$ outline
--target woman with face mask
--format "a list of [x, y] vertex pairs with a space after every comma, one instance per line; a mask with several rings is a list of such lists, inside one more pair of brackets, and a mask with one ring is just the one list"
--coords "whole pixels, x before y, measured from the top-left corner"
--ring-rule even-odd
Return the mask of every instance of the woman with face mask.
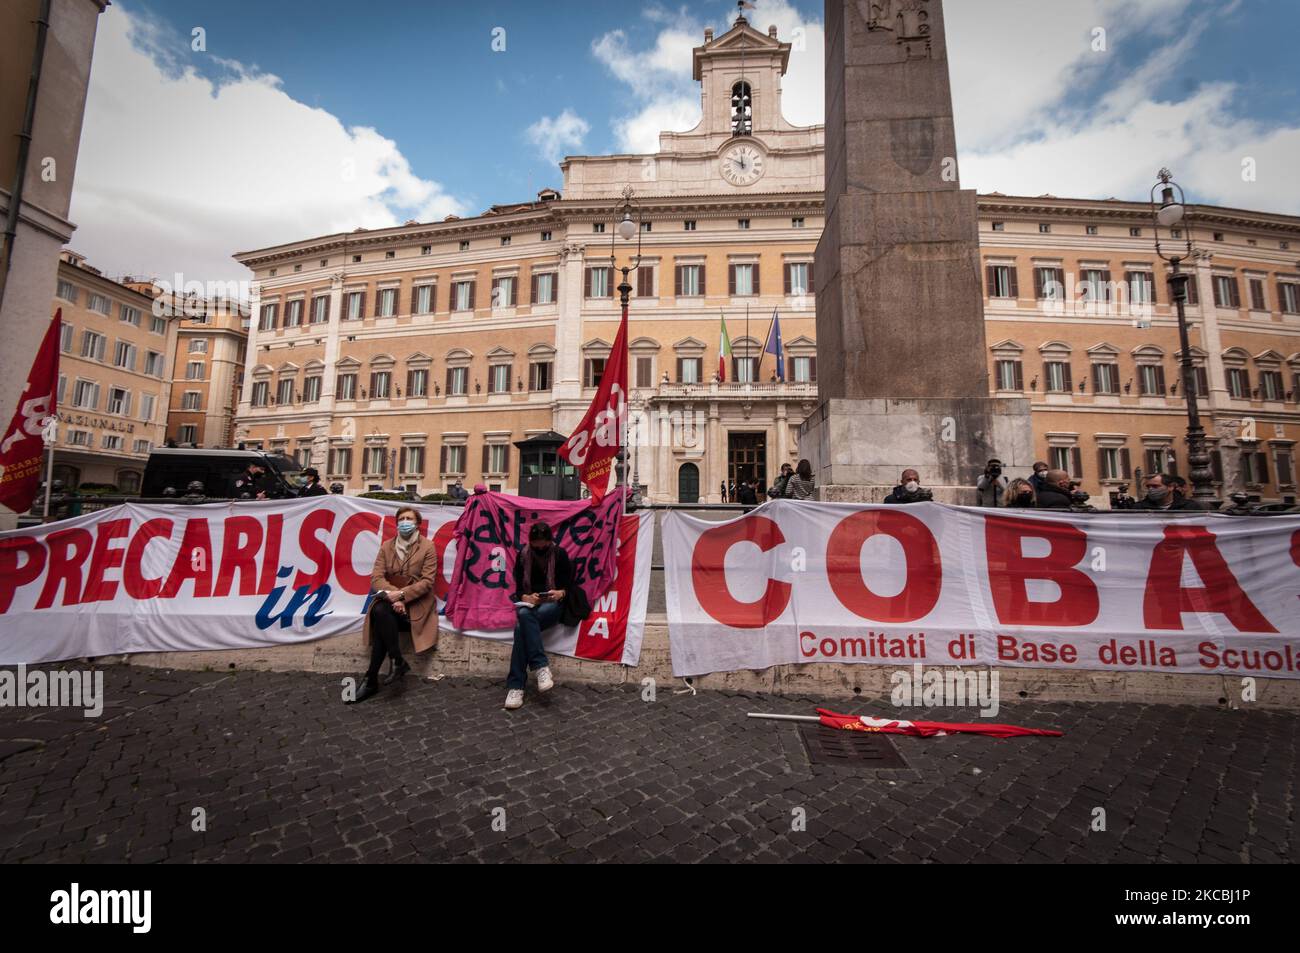
[[1032, 508], [1036, 507], [1036, 493], [1031, 481], [1018, 477], [1010, 482], [1005, 498], [1004, 507]]
[[438, 626], [434, 588], [437, 565], [434, 544], [420, 533], [421, 517], [413, 507], [403, 506], [396, 514], [397, 535], [381, 543], [372, 571], [372, 601], [366, 617], [364, 633], [371, 650], [369, 667], [352, 703], [359, 703], [372, 697], [380, 691], [379, 672], [385, 657], [392, 658], [392, 668], [386, 682], [391, 682], [404, 676], [410, 669], [400, 650], [400, 633], [409, 630], [416, 653], [437, 647]]
[[503, 707], [512, 710], [522, 707], [529, 669], [536, 671], [538, 691], [545, 693], [552, 689], [555, 683], [543, 648], [542, 632], [560, 622], [564, 611], [564, 601], [574, 583], [571, 562], [564, 550], [553, 542], [552, 528], [539, 520], [530, 527], [528, 541], [515, 557], [513, 599], [516, 605], [517, 618], [514, 633], [514, 643], [507, 683], [507, 696]]

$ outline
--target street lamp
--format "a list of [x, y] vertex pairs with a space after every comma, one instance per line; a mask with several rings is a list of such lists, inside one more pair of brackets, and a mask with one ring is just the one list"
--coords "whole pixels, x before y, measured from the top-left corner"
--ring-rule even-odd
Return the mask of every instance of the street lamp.
[[[617, 223], [611, 235], [611, 275], [614, 270], [621, 270], [622, 280], [619, 286], [622, 322], [628, 320], [630, 296], [632, 289], [629, 274], [639, 267], [641, 259], [641, 245], [642, 225], [639, 205], [633, 201], [633, 190], [629, 184], [622, 192], [622, 203], [616, 207]], [[637, 240], [636, 254], [630, 263], [620, 267], [616, 259], [616, 239], [630, 241], [634, 236]], [[616, 460], [616, 470], [617, 486], [625, 486], [627, 433], [625, 429]], [[637, 216], [634, 222], [633, 213]]]
[[[1186, 434], [1190, 478], [1194, 499], [1212, 508], [1218, 499], [1212, 484], [1209, 454], [1206, 449], [1205, 433], [1199, 418], [1195, 369], [1191, 358], [1188, 327], [1185, 312], [1188, 282], [1192, 276], [1180, 271], [1181, 262], [1192, 254], [1190, 230], [1183, 225], [1186, 213], [1183, 189], [1172, 179], [1171, 171], [1163, 167], [1158, 174], [1159, 181], [1151, 188], [1150, 197], [1157, 255], [1170, 264], [1168, 282], [1177, 313], [1181, 350], [1181, 368], [1188, 423]], [[1165, 246], [1176, 250], [1167, 254], [1161, 242], [1161, 228], [1171, 232]], [[1180, 227], [1183, 231], [1183, 238], [1180, 244], [1174, 244], [1173, 229]]]

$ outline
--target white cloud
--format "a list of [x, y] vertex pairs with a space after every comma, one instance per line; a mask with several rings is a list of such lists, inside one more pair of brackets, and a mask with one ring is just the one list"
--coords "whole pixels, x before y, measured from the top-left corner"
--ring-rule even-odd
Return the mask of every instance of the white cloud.
[[71, 213], [78, 228], [71, 244], [107, 273], [169, 277], [179, 272], [202, 281], [244, 277], [248, 273], [230, 258], [231, 253], [335, 231], [392, 226], [408, 219], [432, 220], [466, 212], [467, 204], [415, 173], [394, 142], [370, 127], [345, 128], [335, 116], [297, 101], [284, 92], [278, 78], [223, 60], [224, 75], [216, 82], [180, 65], [167, 51], [171, 43], [158, 24], [115, 3], [100, 17]]
[[527, 128], [525, 134], [528, 141], [534, 145], [543, 159], [553, 163], [557, 162], [581, 147], [590, 127], [588, 123], [566, 107], [557, 117], [543, 117]]

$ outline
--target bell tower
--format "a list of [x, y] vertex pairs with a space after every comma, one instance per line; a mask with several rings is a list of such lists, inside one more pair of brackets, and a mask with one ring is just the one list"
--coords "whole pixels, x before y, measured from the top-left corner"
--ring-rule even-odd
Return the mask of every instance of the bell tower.
[[699, 130], [718, 142], [741, 135], [750, 135], [763, 140], [765, 134], [792, 128], [781, 116], [781, 76], [787, 71], [792, 45], [778, 40], [774, 25], [765, 34], [753, 28], [743, 15], [738, 16], [728, 32], [715, 38], [711, 29], [704, 32], [704, 45], [693, 49], [693, 77], [701, 83], [702, 105], [702, 121]]

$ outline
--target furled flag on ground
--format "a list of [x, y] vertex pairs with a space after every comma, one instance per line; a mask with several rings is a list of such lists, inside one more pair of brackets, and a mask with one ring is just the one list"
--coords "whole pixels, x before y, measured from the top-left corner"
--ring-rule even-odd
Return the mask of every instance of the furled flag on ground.
[[721, 314], [718, 375], [719, 381], [723, 382], [727, 381], [727, 364], [732, 354], [731, 345], [725, 322], [725, 314]]
[[775, 357], [777, 379], [783, 383], [786, 378], [785, 363], [778, 311], [774, 309], [773, 317], [764, 351], [764, 353], [772, 353]]
[[969, 733], [1003, 738], [1021, 736], [1062, 736], [1062, 732], [1054, 730], [1027, 728], [1004, 724], [954, 723], [923, 721], [908, 721], [838, 714], [826, 709], [817, 708], [820, 723], [832, 728], [869, 732], [876, 732], [922, 736], [926, 737], [959, 733]]
[[628, 383], [627, 350], [628, 315], [625, 307], [613, 346], [595, 395], [586, 415], [558, 452], [562, 458], [577, 468], [581, 480], [588, 487], [593, 505], [598, 504], [607, 492], [614, 459], [623, 443], [627, 412], [627, 387]]
[[17, 408], [0, 444], [0, 503], [15, 512], [26, 512], [32, 505], [39, 487], [42, 455], [45, 449], [44, 428], [56, 411], [59, 347], [61, 335], [61, 308], [51, 320], [38, 351]]

